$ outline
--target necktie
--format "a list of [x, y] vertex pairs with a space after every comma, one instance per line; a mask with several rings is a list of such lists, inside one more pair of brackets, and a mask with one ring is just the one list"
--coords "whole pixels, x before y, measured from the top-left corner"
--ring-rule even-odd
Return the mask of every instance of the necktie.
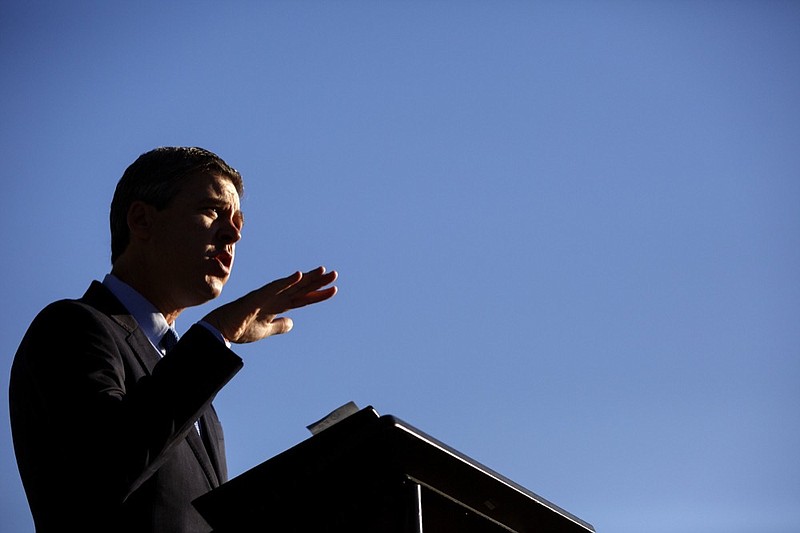
[[174, 328], [169, 327], [164, 334], [159, 344], [163, 354], [166, 355], [178, 342], [179, 338]]

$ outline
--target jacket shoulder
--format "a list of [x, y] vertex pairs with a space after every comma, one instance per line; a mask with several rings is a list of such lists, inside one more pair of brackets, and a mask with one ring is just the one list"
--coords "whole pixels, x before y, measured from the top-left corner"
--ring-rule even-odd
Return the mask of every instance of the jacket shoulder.
[[38, 313], [29, 326], [21, 341], [15, 356], [15, 365], [22, 360], [32, 358], [53, 361], [59, 359], [58, 354], [63, 354], [89, 347], [95, 347], [113, 352], [119, 351], [116, 347], [131, 331], [130, 326], [125, 323], [124, 318], [119, 319], [93, 304], [82, 299], [62, 299], [49, 304]]

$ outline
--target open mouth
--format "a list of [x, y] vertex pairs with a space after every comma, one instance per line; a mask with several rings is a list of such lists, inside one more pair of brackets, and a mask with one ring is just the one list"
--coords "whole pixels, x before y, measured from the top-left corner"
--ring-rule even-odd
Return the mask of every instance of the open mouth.
[[230, 271], [232, 266], [233, 260], [233, 255], [226, 251], [222, 251], [216, 253], [211, 256], [211, 259], [215, 260], [227, 275]]

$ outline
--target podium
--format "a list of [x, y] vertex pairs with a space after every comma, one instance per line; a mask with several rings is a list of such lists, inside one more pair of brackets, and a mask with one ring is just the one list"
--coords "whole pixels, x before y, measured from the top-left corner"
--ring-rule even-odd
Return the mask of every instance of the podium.
[[263, 532], [485, 533], [578, 533], [595, 532], [592, 526], [528, 490], [391, 415], [380, 416], [372, 407], [367, 407], [207, 493], [192, 503], [216, 533]]

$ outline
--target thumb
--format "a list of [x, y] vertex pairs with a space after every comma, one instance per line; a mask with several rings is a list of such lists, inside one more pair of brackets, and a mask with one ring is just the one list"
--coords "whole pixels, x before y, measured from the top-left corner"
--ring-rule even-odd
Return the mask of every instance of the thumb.
[[287, 333], [293, 328], [293, 322], [291, 318], [285, 317], [273, 319], [270, 324], [271, 328], [270, 335], [277, 335]]

